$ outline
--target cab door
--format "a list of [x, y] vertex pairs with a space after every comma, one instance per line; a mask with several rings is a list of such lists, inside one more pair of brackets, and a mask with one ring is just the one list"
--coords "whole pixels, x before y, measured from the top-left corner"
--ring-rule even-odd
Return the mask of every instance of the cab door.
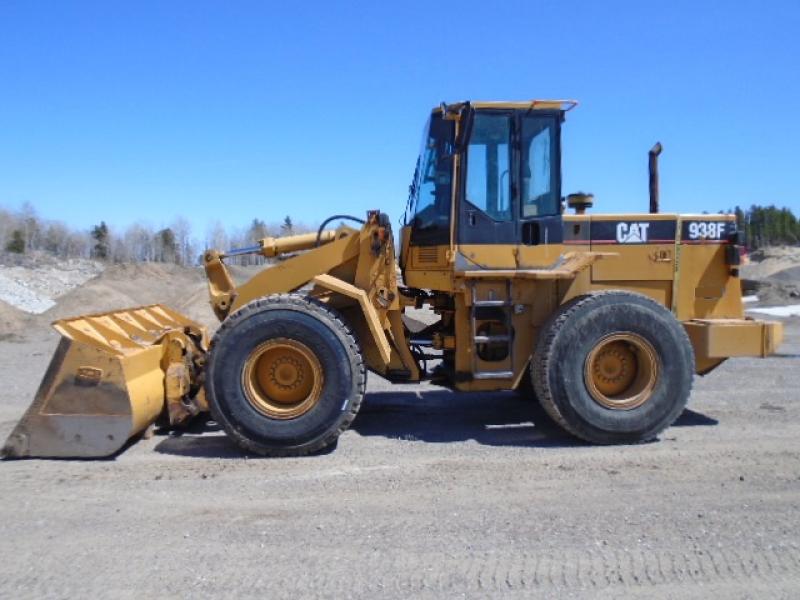
[[561, 115], [559, 111], [529, 110], [525, 111], [479, 111], [474, 114], [469, 141], [462, 154], [462, 168], [459, 177], [460, 188], [456, 236], [458, 247], [456, 266], [459, 270], [535, 268], [554, 264], [563, 251], [563, 229], [561, 211], [560, 128]]
[[513, 141], [515, 121], [513, 111], [476, 111], [472, 118], [468, 143], [462, 154], [460, 180], [461, 193], [458, 209], [456, 235], [458, 246], [456, 266], [459, 270], [513, 268], [515, 264], [514, 251], [519, 237], [514, 175], [516, 160]]

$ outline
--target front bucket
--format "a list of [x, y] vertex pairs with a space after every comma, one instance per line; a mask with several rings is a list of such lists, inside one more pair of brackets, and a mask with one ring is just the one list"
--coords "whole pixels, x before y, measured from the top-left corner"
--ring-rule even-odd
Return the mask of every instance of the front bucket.
[[5, 458], [40, 457], [83, 458], [111, 456], [120, 450], [131, 437], [143, 431], [161, 415], [165, 407], [165, 383], [170, 353], [167, 346], [178, 337], [194, 341], [184, 345], [180, 359], [188, 361], [191, 353], [205, 350], [205, 333], [199, 325], [161, 305], [155, 305], [108, 313], [79, 317], [57, 321], [53, 325], [63, 336], [31, 405], [6, 441], [1, 455]]

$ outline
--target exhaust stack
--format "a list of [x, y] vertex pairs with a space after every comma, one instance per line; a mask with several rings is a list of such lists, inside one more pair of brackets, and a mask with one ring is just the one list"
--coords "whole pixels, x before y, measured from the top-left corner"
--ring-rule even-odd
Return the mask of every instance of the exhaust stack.
[[649, 193], [650, 205], [649, 212], [654, 214], [659, 212], [659, 186], [658, 163], [658, 158], [663, 149], [661, 143], [657, 142], [649, 152]]

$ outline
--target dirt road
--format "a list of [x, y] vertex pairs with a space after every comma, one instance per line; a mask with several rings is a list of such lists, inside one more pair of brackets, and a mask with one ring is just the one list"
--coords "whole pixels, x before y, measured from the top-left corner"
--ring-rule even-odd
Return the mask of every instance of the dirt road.
[[[299, 459], [256, 459], [243, 456], [216, 430], [139, 441], [113, 461], [21, 461], [0, 463], [0, 597], [74, 597], [211, 596], [279, 598], [431, 598], [708, 597], [797, 598], [800, 594], [800, 319], [787, 323], [787, 341], [780, 356], [765, 360], [734, 359], [706, 378], [697, 378], [689, 409], [657, 443], [626, 447], [589, 447], [548, 426], [534, 406], [510, 394], [455, 395], [426, 386], [392, 387], [372, 375], [363, 411], [332, 454]], [[0, 344], [0, 436], [5, 437], [33, 394], [55, 344], [55, 337]]]

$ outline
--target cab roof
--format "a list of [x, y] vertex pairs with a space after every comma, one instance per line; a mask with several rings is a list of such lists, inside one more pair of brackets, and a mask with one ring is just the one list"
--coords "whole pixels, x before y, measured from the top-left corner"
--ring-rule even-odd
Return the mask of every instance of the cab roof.
[[564, 112], [574, 109], [579, 103], [575, 100], [553, 99], [533, 99], [535, 100], [513, 101], [465, 101], [449, 104], [443, 103], [439, 106], [433, 109], [433, 113], [441, 112], [443, 106], [447, 106], [448, 110], [452, 110], [469, 103], [474, 109], [485, 109], [548, 110], [558, 110]]

